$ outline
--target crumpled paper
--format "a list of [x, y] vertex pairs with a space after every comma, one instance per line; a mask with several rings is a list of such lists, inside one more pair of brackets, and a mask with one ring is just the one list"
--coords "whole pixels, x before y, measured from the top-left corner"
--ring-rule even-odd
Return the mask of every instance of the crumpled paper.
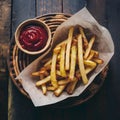
[[100, 25], [92, 16], [89, 12], [85, 6], [84, 8], [75, 14], [66, 21], [60, 25], [57, 29], [55, 34], [53, 38], [54, 41], [53, 46], [65, 39], [67, 34], [70, 26], [74, 26], [79, 25], [85, 28], [87, 28], [91, 30], [97, 37], [96, 44], [96, 48], [99, 52], [100, 54], [100, 58], [104, 60], [104, 62], [102, 65], [98, 65], [98, 66], [95, 70], [91, 75], [89, 79], [89, 81], [87, 85], [80, 84], [80, 86], [76, 88], [74, 93], [71, 95], [69, 95], [65, 92], [63, 92], [59, 97], [53, 96], [55, 95], [51, 92], [48, 92], [47, 95], [43, 95], [40, 89], [39, 89], [35, 86], [35, 82], [36, 82], [35, 78], [31, 76], [31, 73], [37, 71], [39, 68], [40, 61], [45, 57], [47, 56], [45, 55], [49, 53], [51, 48], [48, 50], [46, 54], [43, 55], [38, 58], [25, 68], [19, 75], [16, 79], [21, 79], [23, 87], [25, 90], [29, 95], [32, 101], [35, 106], [42, 106], [51, 104], [56, 103], [65, 99], [69, 97], [79, 96], [91, 83], [94, 79], [104, 68], [109, 62], [114, 53], [114, 46], [113, 41], [109, 32], [106, 28]]

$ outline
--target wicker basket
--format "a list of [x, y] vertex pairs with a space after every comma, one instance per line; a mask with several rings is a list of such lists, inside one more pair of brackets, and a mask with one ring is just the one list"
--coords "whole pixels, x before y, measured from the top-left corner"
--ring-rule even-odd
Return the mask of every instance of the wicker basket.
[[[20, 50], [18, 48], [16, 44], [15, 45], [15, 40], [13, 36], [13, 39], [11, 41], [9, 50], [8, 65], [10, 75], [13, 82], [20, 92], [28, 98], [30, 99], [28, 93], [23, 89], [20, 78], [19, 80], [17, 80], [15, 79], [24, 68], [31, 62], [38, 57], [37, 55], [33, 57], [32, 55], [32, 57], [29, 55], [24, 53]], [[82, 104], [83, 103], [90, 99], [90, 98], [96, 94], [96, 93], [101, 87], [104, 82], [105, 78], [107, 74], [108, 68], [108, 66], [106, 66], [106, 67], [95, 79], [89, 86], [80, 96], [72, 98], [69, 98], [61, 102], [57, 103], [51, 106], [60, 107], [69, 107]], [[48, 14], [35, 18], [38, 19], [43, 20], [49, 27], [51, 31], [52, 35], [52, 37], [56, 29], [60, 24], [68, 19], [71, 15], [67, 14], [59, 13], [57, 14]]]

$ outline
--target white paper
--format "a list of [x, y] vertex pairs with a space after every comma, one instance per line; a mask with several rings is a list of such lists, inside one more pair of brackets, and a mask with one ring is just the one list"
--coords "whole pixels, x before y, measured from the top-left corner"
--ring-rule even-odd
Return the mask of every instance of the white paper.
[[[90, 76], [89, 83], [86, 85], [81, 84], [80, 86], [76, 88], [74, 93], [72, 95], [68, 95], [66, 92], [62, 93], [59, 97], [55, 97], [53, 93], [52, 92], [48, 92], [46, 96], [42, 94], [41, 90], [36, 87], [35, 84], [36, 81], [35, 78], [31, 77], [31, 73], [37, 71], [38, 67], [39, 69], [39, 64], [42, 59], [44, 59], [44, 56], [41, 56], [34, 61], [20, 73], [17, 79], [22, 79], [22, 83], [23, 87], [25, 90], [29, 95], [32, 101], [35, 106], [42, 106], [51, 104], [56, 103], [65, 99], [69, 97], [72, 97], [80, 95], [91, 83], [95, 77], [99, 74], [108, 63], [113, 55], [114, 53], [114, 45], [110, 34], [107, 29], [100, 25], [92, 16], [86, 8], [84, 8], [78, 12], [71, 17], [61, 25], [58, 27], [54, 36], [54, 45], [57, 43], [62, 41], [66, 36], [66, 33], [68, 33], [68, 30], [70, 26], [73, 26], [80, 25], [91, 30], [98, 38], [96, 41], [97, 41], [96, 47], [97, 49], [100, 53], [100, 59], [101, 57], [104, 61], [104, 63], [96, 68], [93, 74]], [[48, 52], [50, 51], [49, 49]], [[58, 40], [59, 37], [59, 41]]]

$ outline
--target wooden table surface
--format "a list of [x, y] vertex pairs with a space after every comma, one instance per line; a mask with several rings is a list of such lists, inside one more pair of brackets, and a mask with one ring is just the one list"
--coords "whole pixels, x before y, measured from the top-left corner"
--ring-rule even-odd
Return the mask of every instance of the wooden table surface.
[[[87, 0], [86, 2], [82, 0], [0, 0], [0, 120], [39, 120], [71, 120], [75, 119], [80, 120], [120, 120], [120, 76], [119, 72], [120, 64], [119, 60], [120, 60], [120, 31], [120, 2], [119, 0]], [[16, 28], [20, 22], [29, 18], [33, 18], [47, 13], [68, 13], [73, 14], [80, 10], [85, 5], [98, 22], [108, 28], [112, 36], [115, 46], [115, 53], [109, 64], [109, 69], [107, 77], [102, 87], [99, 91], [95, 96], [85, 103], [81, 105], [75, 107], [63, 109], [45, 107], [35, 108], [30, 100], [21, 94], [17, 89], [9, 77], [9, 73], [7, 67], [7, 53], [11, 39], [14, 34]]]

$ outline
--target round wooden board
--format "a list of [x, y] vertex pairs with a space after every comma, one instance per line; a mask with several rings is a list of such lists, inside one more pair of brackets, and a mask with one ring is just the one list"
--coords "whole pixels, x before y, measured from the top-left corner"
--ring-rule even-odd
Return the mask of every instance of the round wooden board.
[[[14, 36], [13, 39], [11, 41], [9, 50], [8, 65], [10, 75], [13, 82], [20, 92], [24, 95], [29, 98], [29, 96], [25, 90], [24, 90], [22, 86], [20, 78], [19, 80], [17, 80], [15, 79], [24, 68], [35, 59], [39, 56], [30, 57], [32, 56], [29, 55], [24, 53], [20, 50], [18, 48], [15, 43]], [[80, 96], [72, 98], [69, 98], [61, 102], [51, 105], [52, 106], [61, 108], [62, 107], [71, 107], [77, 105], [79, 105], [85, 102], [91, 98], [91, 97], [95, 95], [95, 94], [101, 87], [104, 81], [107, 74], [108, 66], [106, 66], [106, 67], [95, 79], [89, 86]], [[68, 19], [71, 15], [62, 13], [56, 13], [54, 14], [48, 14], [35, 18], [38, 19], [43, 20], [50, 28], [52, 35], [52, 37], [56, 29], [60, 24]]]

